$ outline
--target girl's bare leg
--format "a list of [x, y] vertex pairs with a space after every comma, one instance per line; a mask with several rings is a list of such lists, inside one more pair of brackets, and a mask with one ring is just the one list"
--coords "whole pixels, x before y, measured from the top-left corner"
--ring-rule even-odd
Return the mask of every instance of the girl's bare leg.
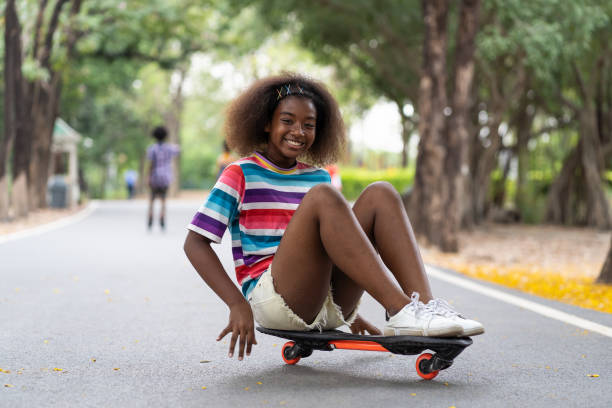
[[149, 199], [148, 212], [148, 226], [150, 227], [152, 226], [153, 216], [154, 196], [151, 192], [151, 194]]
[[[340, 193], [328, 184], [321, 184], [312, 188], [306, 195], [295, 213], [284, 234], [274, 259], [272, 274], [276, 291], [282, 296], [291, 310], [307, 322], [312, 322], [319, 312], [328, 293], [332, 277], [332, 266], [336, 265], [348, 278], [346, 286], [340, 286], [336, 289], [340, 296], [348, 303], [356, 304], [364, 289], [392, 314], [410, 302], [410, 298], [394, 282], [354, 213]], [[346, 308], [349, 304], [339, 305]]]
[[[384, 182], [376, 182], [367, 187], [362, 193], [353, 206], [353, 210], [359, 223], [372, 244], [378, 251], [383, 261], [393, 274], [405, 294], [409, 295], [416, 290], [420, 295], [420, 299], [425, 303], [432, 299], [432, 294], [413, 231], [400, 196], [391, 184]], [[360, 287], [338, 268], [334, 268], [332, 279], [332, 287], [334, 295], [334, 302], [340, 306], [346, 318], [353, 311], [363, 291]]]

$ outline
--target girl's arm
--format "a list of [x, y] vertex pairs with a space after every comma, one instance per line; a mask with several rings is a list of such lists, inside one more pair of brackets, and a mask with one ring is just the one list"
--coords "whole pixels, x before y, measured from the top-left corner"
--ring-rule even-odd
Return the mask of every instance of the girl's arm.
[[238, 359], [242, 361], [246, 345], [246, 356], [250, 355], [253, 344], [257, 344], [255, 336], [253, 315], [249, 304], [225, 271], [219, 259], [211, 247], [209, 239], [189, 230], [184, 246], [185, 253], [197, 272], [208, 285], [228, 306], [230, 310], [229, 324], [219, 335], [217, 341], [225, 337], [228, 333], [232, 332], [229, 350], [229, 357], [233, 356], [235, 346], [239, 337]]

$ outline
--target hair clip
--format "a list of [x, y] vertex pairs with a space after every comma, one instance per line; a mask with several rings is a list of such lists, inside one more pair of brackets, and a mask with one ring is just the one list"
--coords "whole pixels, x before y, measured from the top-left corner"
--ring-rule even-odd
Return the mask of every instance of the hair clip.
[[[279, 100], [283, 98], [292, 94], [291, 84], [285, 84], [287, 85], [282, 85], [280, 88], [276, 89], [277, 95], [277, 100]], [[300, 94], [304, 95], [304, 91], [303, 88], [296, 84], [293, 84], [297, 87], [297, 91]], [[296, 93], [295, 89], [293, 92]]]

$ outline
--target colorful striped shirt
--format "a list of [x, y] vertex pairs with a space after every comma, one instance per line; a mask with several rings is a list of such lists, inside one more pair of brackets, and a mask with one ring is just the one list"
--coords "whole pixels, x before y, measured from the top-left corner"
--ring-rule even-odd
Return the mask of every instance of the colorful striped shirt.
[[224, 170], [204, 203], [195, 215], [188, 228], [216, 243], [220, 242], [225, 231], [228, 226], [231, 234], [233, 256], [237, 280], [245, 297], [254, 287], [259, 277], [268, 267], [272, 261], [285, 230], [295, 211], [306, 193], [314, 186], [321, 183], [330, 183], [329, 173], [322, 169], [299, 162], [293, 168], [283, 169], [276, 166], [258, 152], [252, 156], [241, 159], [231, 164]]

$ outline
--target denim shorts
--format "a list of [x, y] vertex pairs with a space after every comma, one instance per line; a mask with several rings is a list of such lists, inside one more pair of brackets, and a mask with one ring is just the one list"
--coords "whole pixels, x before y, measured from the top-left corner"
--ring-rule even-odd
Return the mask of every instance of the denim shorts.
[[331, 330], [346, 325], [350, 326], [355, 319], [357, 315], [358, 304], [348, 318], [345, 320], [339, 306], [334, 303], [331, 288], [322, 308], [312, 323], [308, 324], [300, 317], [293, 312], [285, 302], [281, 295], [276, 292], [274, 288], [271, 270], [271, 265], [260, 277], [255, 287], [251, 292], [248, 299], [254, 314], [255, 321], [261, 326], [269, 329], [303, 331], [318, 330]]

